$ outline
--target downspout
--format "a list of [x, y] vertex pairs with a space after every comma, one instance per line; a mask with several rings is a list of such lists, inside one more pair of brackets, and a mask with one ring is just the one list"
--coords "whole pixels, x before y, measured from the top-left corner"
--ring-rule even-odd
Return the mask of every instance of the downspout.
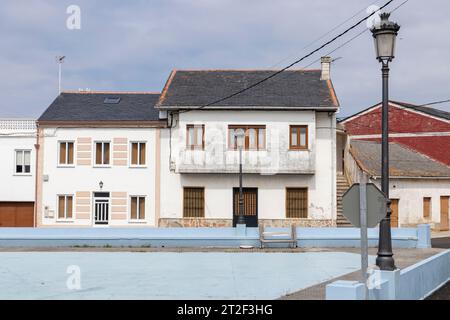
[[38, 124], [37, 125], [36, 143], [35, 146], [36, 153], [35, 166], [35, 191], [34, 212], [34, 216], [33, 227], [35, 228], [37, 227], [38, 211], [38, 185], [39, 177], [38, 179], [40, 167], [39, 165], [40, 149], [41, 144], [40, 143], [40, 130], [41, 130]]
[[336, 114], [332, 113], [330, 120], [331, 124], [330, 125], [330, 133], [332, 144], [332, 181], [331, 185], [332, 203], [332, 211], [334, 220], [337, 221], [337, 215], [336, 182], [336, 158], [337, 160], [336, 153], [336, 126], [334, 125], [336, 121]]

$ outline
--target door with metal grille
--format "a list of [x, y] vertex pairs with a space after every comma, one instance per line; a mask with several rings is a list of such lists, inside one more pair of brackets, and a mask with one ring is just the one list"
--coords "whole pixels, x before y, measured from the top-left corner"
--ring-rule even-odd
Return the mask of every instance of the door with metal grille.
[[[243, 188], [244, 208], [244, 219], [247, 227], [258, 227], [258, 188]], [[233, 226], [237, 226], [236, 225], [239, 215], [239, 188], [233, 188]]]
[[109, 193], [104, 192], [100, 192], [98, 193], [94, 193], [94, 223], [97, 225], [107, 225], [109, 222]]

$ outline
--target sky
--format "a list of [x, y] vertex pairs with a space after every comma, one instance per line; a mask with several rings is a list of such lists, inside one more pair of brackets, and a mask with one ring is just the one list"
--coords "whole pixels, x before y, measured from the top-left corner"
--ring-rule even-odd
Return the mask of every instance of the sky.
[[[126, 91], [161, 91], [172, 69], [280, 69], [311, 51], [366, 15], [366, 8], [373, 4], [380, 6], [388, 0], [307, 0], [96, 0], [1, 0], [0, 8], [0, 118], [38, 118], [58, 94], [58, 67], [55, 56], [66, 55], [62, 68], [62, 90], [76, 90], [80, 89]], [[450, 2], [445, 0], [410, 0], [391, 14], [391, 19], [401, 24], [395, 60], [391, 64], [390, 99], [419, 104], [450, 98]], [[339, 58], [331, 65], [331, 76], [341, 107], [339, 116], [347, 116], [381, 101], [381, 68], [375, 56], [371, 32], [366, 32], [332, 54], [332, 58]], [[363, 31], [368, 26], [364, 23], [347, 35], [294, 68], [303, 68]], [[67, 28], [67, 20], [74, 21], [66, 8], [76, 4], [80, 9], [80, 29]], [[392, 10], [405, 0], [395, 0], [386, 10]], [[319, 40], [319, 38], [353, 16], [352, 19]], [[450, 103], [436, 106], [450, 112]], [[320, 63], [316, 62], [307, 68], [320, 68]]]

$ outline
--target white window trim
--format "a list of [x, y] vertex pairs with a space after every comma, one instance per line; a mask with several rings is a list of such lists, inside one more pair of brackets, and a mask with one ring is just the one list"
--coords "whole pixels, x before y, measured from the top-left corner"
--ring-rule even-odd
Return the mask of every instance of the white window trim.
[[[56, 143], [58, 143], [57, 158], [57, 167], [70, 168], [71, 168], [75, 167], [75, 163], [76, 161], [75, 157], [76, 153], [75, 146], [76, 144], [74, 140], [60, 140]], [[63, 164], [59, 162], [60, 160], [60, 149], [61, 143], [73, 143], [73, 164]], [[66, 160], [68, 157], [68, 149], [66, 149]]]
[[[142, 219], [132, 219], [131, 216], [131, 208], [132, 202], [131, 198], [136, 197], [140, 198], [144, 198], [145, 202], [145, 206], [147, 206], [147, 196], [145, 195], [136, 195], [132, 194], [134, 195], [129, 195], [129, 207], [128, 222], [131, 223], [147, 223], [147, 222], [146, 218]], [[139, 209], [139, 205], [137, 205], [137, 211], [138, 209], [137, 216], [141, 215], [140, 214]], [[147, 208], [145, 208], [145, 211], [147, 211]], [[146, 215], [147, 217], [147, 212]]]
[[[112, 167], [112, 153], [113, 155], [112, 148], [112, 144], [110, 140], [98, 140], [93, 142], [93, 167], [98, 168], [108, 168]], [[104, 145], [105, 143], [109, 143], [110, 148], [109, 153], [109, 164], [96, 164], [96, 144], [98, 143], [102, 143], [102, 152], [103, 152], [102, 156], [104, 156]], [[102, 161], [103, 163], [103, 158]]]
[[[74, 204], [75, 198], [73, 194], [57, 194], [56, 199], [56, 213], [55, 217], [57, 222], [73, 222], [75, 221], [74, 216], [75, 212], [74, 211]], [[61, 197], [64, 196], [65, 198], [64, 210], [64, 214], [65, 218], [59, 218], [59, 197]], [[69, 196], [73, 197], [72, 198], [72, 218], [66, 218], [67, 212], [67, 200], [65, 199]]]
[[[14, 152], [14, 162], [13, 175], [16, 176], [32, 176], [32, 162], [33, 162], [31, 157], [32, 153], [32, 150], [30, 149], [15, 149]], [[17, 152], [22, 152], [23, 156], [23, 162], [24, 160], [24, 153], [26, 152], [30, 152], [30, 172], [17, 172]], [[22, 167], [25, 168], [25, 166], [23, 163]]]
[[[145, 168], [147, 167], [148, 159], [148, 145], [147, 141], [137, 140], [135, 141], [130, 141], [129, 150], [129, 167], [132, 168]], [[136, 164], [138, 165], [132, 164], [132, 144], [134, 143], [139, 143], [139, 144], [143, 143], [146, 145], [145, 150], [145, 162], [147, 162], [143, 165], [139, 164]], [[138, 159], [140, 159], [140, 148], [138, 148]]]

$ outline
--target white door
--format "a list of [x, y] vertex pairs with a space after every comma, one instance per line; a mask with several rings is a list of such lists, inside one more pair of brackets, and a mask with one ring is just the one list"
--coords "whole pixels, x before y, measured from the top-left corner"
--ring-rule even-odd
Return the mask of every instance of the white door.
[[94, 223], [100, 225], [107, 225], [109, 221], [109, 193], [105, 193], [101, 192], [103, 193], [95, 193], [94, 196]]

